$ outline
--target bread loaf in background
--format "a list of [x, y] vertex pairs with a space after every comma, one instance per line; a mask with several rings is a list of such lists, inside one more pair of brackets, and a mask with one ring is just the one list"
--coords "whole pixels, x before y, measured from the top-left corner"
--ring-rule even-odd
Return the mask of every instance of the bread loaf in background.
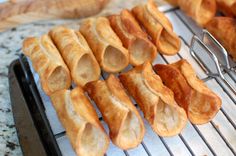
[[0, 32], [18, 25], [37, 21], [42, 20], [56, 19], [65, 18], [79, 18], [93, 15], [99, 12], [104, 6], [108, 0], [13, 0], [15, 1], [11, 1], [4, 3], [0, 4]]

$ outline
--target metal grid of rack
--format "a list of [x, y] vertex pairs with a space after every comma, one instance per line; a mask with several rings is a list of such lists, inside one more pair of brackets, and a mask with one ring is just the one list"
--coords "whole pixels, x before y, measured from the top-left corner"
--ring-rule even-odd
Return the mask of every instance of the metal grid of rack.
[[[122, 155], [133, 156], [179, 155], [236, 155], [236, 95], [235, 91], [236, 85], [236, 81], [235, 64], [230, 60], [226, 62], [226, 66], [221, 63], [208, 47], [205, 47], [205, 44], [202, 39], [202, 29], [197, 26], [179, 10], [171, 8], [173, 9], [163, 10], [172, 23], [175, 31], [180, 37], [182, 41], [182, 46], [180, 52], [174, 56], [167, 56], [159, 55], [153, 63], [153, 65], [158, 63], [165, 64], [169, 64], [184, 58], [190, 62], [197, 73], [198, 77], [202, 79], [207, 85], [210, 88], [220, 96], [222, 100], [222, 107], [214, 119], [209, 123], [202, 125], [194, 125], [188, 122], [186, 128], [178, 135], [174, 137], [166, 138], [161, 137], [154, 133], [145, 119], [144, 120], [146, 131], [146, 133], [142, 142], [137, 148], [130, 150], [122, 150], [111, 143], [106, 155], [108, 156], [113, 155], [118, 156]], [[53, 133], [62, 155], [75, 155], [75, 154], [65, 134], [65, 131], [57, 117], [54, 109], [50, 101], [49, 97], [45, 95], [41, 88], [38, 75], [33, 69], [29, 60], [30, 67], [40, 96], [34, 95], [36, 99], [41, 98], [45, 109], [45, 113], [50, 124]], [[101, 114], [96, 107], [96, 105], [91, 101], [97, 112], [100, 120], [108, 133], [108, 128], [106, 124], [102, 119]], [[103, 72], [101, 79], [105, 79], [108, 74]], [[142, 117], [144, 116], [133, 99], [132, 100], [137, 107]], [[206, 62], [201, 56], [207, 57], [205, 56], [210, 55]], [[23, 55], [20, 58], [23, 69], [25, 68], [22, 60]], [[203, 56], [199, 51], [205, 53]], [[126, 70], [132, 68], [130, 65]]]

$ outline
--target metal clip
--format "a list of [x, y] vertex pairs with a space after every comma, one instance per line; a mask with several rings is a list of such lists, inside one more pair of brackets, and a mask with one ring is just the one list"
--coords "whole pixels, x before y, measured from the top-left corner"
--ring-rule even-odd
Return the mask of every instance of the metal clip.
[[226, 68], [225, 66], [223, 67], [229, 70], [231, 69], [229, 61], [229, 57], [227, 52], [225, 48], [220, 44], [210, 32], [205, 29], [203, 29], [202, 41], [204, 41], [204, 39], [207, 35], [208, 39], [211, 39], [220, 50], [220, 52], [222, 52], [224, 60], [226, 63]]
[[[195, 34], [192, 38], [190, 46], [190, 53], [193, 57], [206, 72], [207, 75], [212, 77], [216, 78], [218, 77], [222, 79], [225, 84], [229, 87], [232, 92], [236, 95], [236, 89], [227, 81], [222, 72], [220, 66], [220, 64], [217, 57], [216, 56], [203, 42], [204, 41], [201, 41]], [[196, 42], [202, 46], [208, 53], [209, 55], [213, 60], [215, 64], [217, 69], [217, 73], [213, 73], [209, 72], [209, 70], [205, 68], [205, 67], [202, 62], [195, 53], [193, 49]]]

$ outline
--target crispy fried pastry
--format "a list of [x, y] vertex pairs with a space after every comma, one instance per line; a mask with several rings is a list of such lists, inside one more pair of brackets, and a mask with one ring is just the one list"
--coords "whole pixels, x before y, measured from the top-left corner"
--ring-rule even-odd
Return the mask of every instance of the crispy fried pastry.
[[178, 0], [178, 4], [181, 9], [182, 10], [188, 15], [195, 20], [198, 25], [203, 26], [209, 22], [215, 15], [216, 11], [216, 4], [215, 0]]
[[111, 72], [113, 73], [118, 72], [124, 69], [129, 63], [129, 55], [127, 49], [124, 48], [121, 41], [112, 29], [107, 18], [103, 17], [100, 17], [96, 18], [90, 18], [84, 21], [80, 27], [80, 32], [83, 34], [91, 48], [98, 62], [103, 70], [107, 72]]
[[109, 145], [109, 139], [100, 123], [97, 115], [94, 109], [81, 88], [77, 87], [71, 91], [66, 89], [55, 92], [50, 97], [54, 107], [61, 122], [66, 131], [66, 135], [67, 135], [71, 143], [73, 148], [78, 156], [103, 156], [105, 153]]
[[227, 16], [231, 17], [236, 16], [236, 0], [216, 0], [217, 5], [217, 9]]
[[177, 53], [180, 49], [181, 45], [180, 39], [179, 38], [173, 31], [172, 25], [168, 19], [163, 13], [158, 10], [157, 6], [155, 6], [154, 2], [150, 1], [147, 4], [143, 5], [139, 5], [133, 8], [132, 12], [136, 18], [139, 22], [146, 30], [151, 37], [153, 42], [156, 46], [159, 52], [166, 55], [173, 55]]
[[233, 57], [234, 61], [236, 61], [236, 25], [236, 21], [234, 18], [226, 17], [215, 17], [206, 25], [206, 29], [222, 44], [225, 47], [229, 54]]
[[32, 37], [28, 38], [24, 40], [23, 45], [23, 50], [24, 54], [30, 58], [32, 62], [34, 68], [39, 75], [41, 83], [42, 88], [47, 95], [49, 95], [54, 92], [62, 89], [66, 89], [70, 87], [71, 83], [71, 80], [70, 73], [60, 54], [48, 35], [44, 35], [38, 38], [34, 37]]
[[121, 40], [125, 48], [127, 48], [129, 52], [130, 56], [130, 63], [135, 66], [142, 64], [146, 61], [150, 61], [151, 62], [155, 59], [157, 52], [156, 48], [148, 38], [147, 34], [143, 31], [133, 16], [127, 9], [121, 11], [120, 15], [113, 15], [109, 17], [109, 19], [111, 26]]
[[159, 76], [155, 74], [152, 68], [151, 64], [146, 62], [142, 66], [138, 66], [131, 70], [126, 73], [123, 73], [119, 76], [122, 83], [128, 91], [134, 98], [140, 107], [143, 112], [145, 117], [153, 129], [158, 135], [163, 136], [173, 136], [179, 134], [185, 126], [187, 121], [187, 117], [185, 112], [183, 108], [179, 107], [177, 103], [175, 102], [173, 93], [170, 89], [163, 85], [162, 81]]
[[174, 93], [175, 99], [180, 106], [185, 109], [186, 112], [190, 121], [195, 124], [203, 124], [209, 122], [216, 114], [219, 110], [221, 106], [221, 99], [214, 93], [199, 79], [197, 77], [191, 65], [185, 60], [181, 60], [173, 64], [168, 65], [164, 65], [158, 64], [154, 66], [155, 70], [161, 78], [166, 86], [170, 88]]
[[74, 30], [64, 27], [60, 26], [53, 29], [49, 32], [50, 36], [58, 48], [61, 54], [68, 66], [71, 72], [71, 75], [74, 82], [78, 85], [82, 87], [88, 82], [96, 80], [98, 80], [100, 76], [101, 71], [99, 65], [96, 60], [93, 54], [86, 41], [80, 32], [74, 32]]
[[134, 105], [132, 103], [118, 79], [114, 75], [110, 75], [107, 80], [104, 81], [100, 80], [89, 83], [85, 87], [89, 94], [89, 95], [95, 102], [102, 114], [105, 121], [108, 125], [110, 130], [110, 137], [114, 144], [123, 149], [129, 149], [138, 146], [141, 142], [144, 136], [145, 130], [143, 122], [141, 117]]

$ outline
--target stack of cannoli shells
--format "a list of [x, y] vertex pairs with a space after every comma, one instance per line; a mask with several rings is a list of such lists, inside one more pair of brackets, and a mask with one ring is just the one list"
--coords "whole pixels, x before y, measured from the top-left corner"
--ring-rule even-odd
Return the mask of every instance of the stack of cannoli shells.
[[[113, 15], [106, 17], [89, 18], [82, 22], [79, 31], [75, 31], [71, 29], [61, 26], [53, 28], [48, 34], [38, 38], [29, 38], [25, 40], [23, 49], [25, 54], [32, 60], [34, 68], [38, 73], [40, 77], [43, 89], [50, 97], [58, 116], [77, 155], [99, 156], [104, 155], [108, 147], [109, 140], [98, 118], [96, 113], [89, 100], [85, 95], [84, 91], [87, 91], [89, 96], [95, 103], [102, 114], [104, 121], [108, 124], [110, 137], [113, 143], [124, 150], [135, 148], [141, 143], [145, 133], [145, 128], [141, 117], [138, 111], [131, 101], [127, 93], [122, 84], [137, 102], [147, 120], [155, 132], [161, 136], [173, 136], [180, 133], [185, 126], [187, 121], [187, 116], [183, 108], [177, 105], [175, 101], [173, 92], [165, 86], [159, 76], [155, 74], [150, 63], [154, 60], [158, 52], [167, 55], [174, 55], [179, 51], [181, 44], [179, 37], [174, 33], [172, 25], [166, 16], [158, 10], [154, 3], [150, 0], [147, 4], [134, 7], [132, 11], [124, 10], [118, 15]], [[129, 71], [120, 75], [119, 79], [112, 74], [105, 80], [99, 80], [100, 76], [102, 70], [109, 73], [115, 73], [120, 72], [127, 67], [129, 63], [135, 67]], [[75, 89], [67, 90], [71, 85], [73, 81], [77, 86]]]
[[221, 107], [221, 99], [204, 84], [201, 80], [197, 78], [195, 72], [189, 63], [185, 60], [181, 60], [175, 63], [167, 65], [163, 65], [159, 64], [154, 66], [154, 68], [165, 84], [168, 87], [174, 92], [175, 99], [180, 106], [185, 109], [186, 112], [190, 121], [195, 124], [203, 124], [208, 122], [214, 117]]

